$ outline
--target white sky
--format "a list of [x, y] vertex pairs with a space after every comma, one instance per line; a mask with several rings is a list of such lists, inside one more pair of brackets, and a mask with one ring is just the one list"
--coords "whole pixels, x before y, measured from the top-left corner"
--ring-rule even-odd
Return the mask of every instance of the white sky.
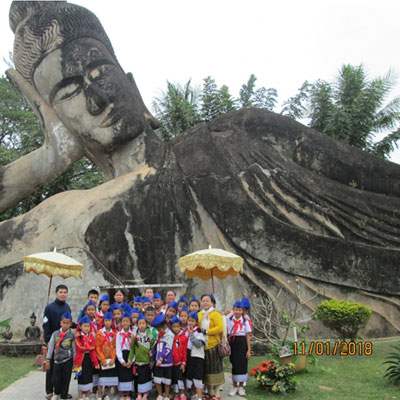
[[[399, 40], [400, 36], [400, 2], [396, 0], [246, 0], [144, 0], [76, 0], [72, 2], [86, 7], [97, 15], [109, 36], [120, 63], [126, 72], [132, 72], [146, 104], [151, 109], [151, 100], [166, 88], [166, 80], [184, 83], [191, 77], [194, 84], [201, 85], [202, 79], [209, 75], [216, 79], [218, 85], [228, 84], [232, 95], [237, 96], [241, 85], [246, 82], [252, 72], [257, 76], [257, 86], [276, 87], [281, 102], [294, 95], [305, 80], [314, 81], [318, 79], [333, 80], [342, 64], [347, 63], [354, 65], [364, 64], [371, 77], [383, 75], [391, 68], [400, 76]], [[8, 52], [13, 48], [13, 35], [8, 25], [8, 12], [11, 1], [1, 0], [0, 5], [0, 58], [8, 58]], [[400, 163], [400, 149], [394, 154], [393, 161]], [[8, 68], [1, 59], [0, 64], [0, 75]], [[400, 84], [396, 85], [393, 95], [400, 95]]]

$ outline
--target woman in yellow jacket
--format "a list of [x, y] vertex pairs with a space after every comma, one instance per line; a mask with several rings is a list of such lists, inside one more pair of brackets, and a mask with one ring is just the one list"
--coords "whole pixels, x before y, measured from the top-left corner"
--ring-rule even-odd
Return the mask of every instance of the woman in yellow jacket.
[[220, 386], [224, 384], [223, 359], [219, 357], [218, 350], [218, 345], [221, 341], [224, 327], [222, 314], [217, 310], [215, 308], [216, 303], [213, 295], [204, 294], [201, 298], [201, 303], [202, 309], [199, 313], [199, 325], [205, 333], [206, 343], [205, 348], [204, 378], [203, 382], [207, 386], [209, 399], [216, 400], [220, 400]]

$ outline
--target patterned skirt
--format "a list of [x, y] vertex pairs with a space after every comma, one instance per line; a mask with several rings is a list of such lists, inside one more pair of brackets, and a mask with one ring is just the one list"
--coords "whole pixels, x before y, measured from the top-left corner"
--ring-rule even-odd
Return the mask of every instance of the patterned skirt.
[[205, 350], [204, 371], [204, 377], [203, 381], [205, 385], [216, 386], [223, 385], [225, 382], [223, 367], [223, 359], [219, 356], [218, 349], [218, 345], [208, 350]]

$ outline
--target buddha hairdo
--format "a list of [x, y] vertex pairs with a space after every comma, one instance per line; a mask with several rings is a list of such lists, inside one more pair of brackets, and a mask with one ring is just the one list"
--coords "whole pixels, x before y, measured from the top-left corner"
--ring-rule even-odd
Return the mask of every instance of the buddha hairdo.
[[100, 22], [96, 16], [86, 8], [62, 1], [12, 1], [9, 16], [10, 26], [15, 35], [13, 58], [16, 69], [26, 79], [32, 83], [32, 79], [35, 68], [48, 53], [73, 40], [85, 37], [93, 38], [103, 43], [115, 58], [115, 55], [111, 43]]

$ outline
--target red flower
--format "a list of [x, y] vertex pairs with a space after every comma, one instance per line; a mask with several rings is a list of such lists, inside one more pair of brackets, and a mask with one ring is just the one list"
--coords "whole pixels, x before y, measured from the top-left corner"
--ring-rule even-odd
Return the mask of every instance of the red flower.
[[257, 371], [257, 367], [254, 367], [251, 371], [249, 375], [252, 376], [256, 375]]
[[264, 372], [268, 370], [268, 367], [264, 367], [263, 365], [260, 365], [258, 369], [259, 369], [260, 372]]
[[261, 366], [266, 367], [272, 362], [269, 360], [267, 361], [262, 361], [259, 366], [259, 367]]

